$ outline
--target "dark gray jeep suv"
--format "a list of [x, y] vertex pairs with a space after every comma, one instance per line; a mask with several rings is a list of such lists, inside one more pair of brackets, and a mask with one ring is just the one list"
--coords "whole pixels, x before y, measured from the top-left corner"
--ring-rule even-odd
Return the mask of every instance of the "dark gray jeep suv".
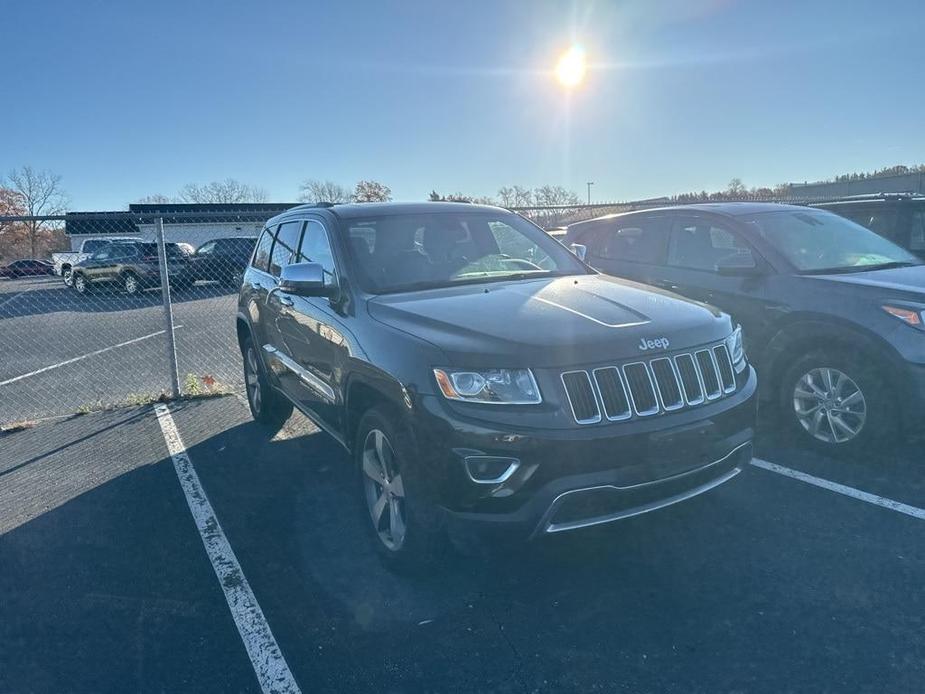
[[523, 537], [566, 531], [647, 512], [702, 493], [734, 477], [751, 456], [757, 380], [743, 353], [741, 334], [725, 313], [669, 293], [600, 275], [533, 224], [506, 210], [458, 203], [370, 204], [295, 208], [269, 221], [258, 242], [241, 289], [237, 326], [251, 410], [257, 420], [278, 428], [296, 406], [345, 447], [355, 463], [366, 526], [380, 554], [394, 566], [416, 561], [438, 549], [448, 525], [512, 529]]

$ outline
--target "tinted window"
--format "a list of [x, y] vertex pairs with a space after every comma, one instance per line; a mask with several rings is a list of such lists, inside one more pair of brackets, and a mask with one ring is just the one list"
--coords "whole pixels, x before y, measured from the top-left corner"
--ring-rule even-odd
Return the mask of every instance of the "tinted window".
[[214, 253], [216, 249], [216, 242], [212, 241], [204, 244], [196, 251], [196, 255], [202, 256], [205, 255], [210, 255]]
[[334, 273], [334, 266], [333, 255], [325, 229], [319, 222], [308, 220], [306, 224], [299, 251], [299, 262], [311, 262], [320, 264], [324, 268], [326, 279], [333, 279]]
[[760, 213], [740, 220], [749, 225], [790, 262], [798, 271], [813, 272], [848, 272], [868, 269], [879, 266], [914, 265], [920, 264], [917, 258], [892, 242], [849, 220], [831, 213], [815, 210]]
[[653, 218], [633, 217], [628, 219], [618, 221], [581, 237], [579, 242], [587, 246], [589, 256], [593, 258], [610, 259], [649, 264], [662, 264], [667, 237], [663, 218]]
[[84, 243], [83, 247], [83, 251], [87, 253], [93, 253], [98, 250], [99, 250], [110, 242], [102, 239], [97, 239], [95, 240], [88, 240]]
[[843, 205], [834, 210], [839, 214], [871, 230], [880, 235], [897, 241], [896, 226], [898, 214], [897, 208], [892, 205], [877, 204], [867, 206]]
[[533, 277], [584, 274], [589, 272], [569, 251], [531, 223], [510, 213], [491, 214], [483, 212], [395, 215], [350, 220], [348, 231], [350, 252], [355, 261], [357, 279], [366, 290], [377, 293], [446, 286], [454, 284], [509, 280], [528, 280]]
[[273, 229], [268, 228], [264, 230], [260, 237], [255, 251], [254, 258], [252, 262], [252, 266], [265, 272], [268, 271], [268, 267], [271, 249], [273, 244], [275, 230], [275, 226]]
[[669, 241], [668, 256], [668, 265], [693, 269], [715, 271], [718, 260], [737, 254], [741, 250], [746, 250], [750, 248], [742, 239], [725, 227], [705, 219], [681, 218], [673, 223]]
[[281, 224], [277, 232], [277, 237], [272, 251], [270, 263], [270, 273], [278, 277], [283, 267], [289, 264], [299, 243], [299, 237], [302, 225], [302, 221], [293, 221]]

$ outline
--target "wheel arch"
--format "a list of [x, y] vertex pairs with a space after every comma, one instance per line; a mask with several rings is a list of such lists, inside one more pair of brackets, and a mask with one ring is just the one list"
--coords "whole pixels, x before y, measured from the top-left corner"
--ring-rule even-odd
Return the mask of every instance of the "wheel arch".
[[365, 413], [373, 407], [381, 407], [401, 417], [407, 416], [411, 406], [411, 399], [404, 387], [397, 381], [384, 375], [356, 373], [349, 378], [344, 389], [344, 426], [343, 437], [345, 446], [352, 453], [359, 423]]
[[[867, 358], [880, 362], [887, 367], [884, 377], [892, 387], [897, 387], [896, 378], [895, 357], [892, 353], [892, 347], [878, 336], [849, 325], [809, 318], [790, 321], [774, 334], [763, 351], [761, 381], [778, 384], [793, 360], [807, 353], [820, 350], [842, 350], [863, 355]], [[767, 389], [763, 394], [763, 400], [776, 398], [776, 390]]]

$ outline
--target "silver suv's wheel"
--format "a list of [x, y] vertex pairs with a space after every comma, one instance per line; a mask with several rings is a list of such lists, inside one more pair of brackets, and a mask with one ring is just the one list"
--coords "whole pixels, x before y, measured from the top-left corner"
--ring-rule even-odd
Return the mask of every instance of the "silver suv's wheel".
[[394, 450], [385, 433], [379, 429], [372, 429], [367, 433], [362, 452], [362, 469], [366, 503], [374, 529], [379, 539], [387, 549], [394, 552], [400, 550], [404, 542], [406, 530], [405, 493], [401, 473], [397, 466]]
[[73, 287], [73, 272], [71, 268], [67, 268], [62, 271], [62, 275], [64, 283], [67, 287]]
[[867, 401], [859, 385], [845, 373], [833, 367], [816, 367], [803, 374], [798, 380], [793, 391], [793, 410], [801, 426], [818, 441], [829, 444], [843, 444], [855, 439], [861, 432], [867, 420]]

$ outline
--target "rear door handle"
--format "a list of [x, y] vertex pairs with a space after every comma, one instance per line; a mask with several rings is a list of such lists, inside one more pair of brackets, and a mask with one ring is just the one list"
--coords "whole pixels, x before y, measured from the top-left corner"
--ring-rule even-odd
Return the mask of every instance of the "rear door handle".
[[679, 285], [667, 280], [657, 280], [654, 285], [674, 291], [676, 291], [680, 289]]

